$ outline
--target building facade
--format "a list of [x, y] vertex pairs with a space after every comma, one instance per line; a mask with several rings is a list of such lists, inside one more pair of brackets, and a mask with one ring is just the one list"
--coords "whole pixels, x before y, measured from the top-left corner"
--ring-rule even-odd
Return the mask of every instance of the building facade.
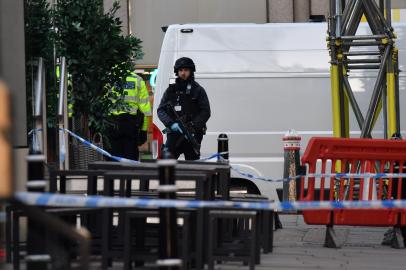
[[[164, 35], [161, 27], [172, 24], [189, 23], [258, 23], [281, 22], [304, 22], [308, 21], [310, 15], [327, 15], [328, 7], [328, 1], [324, 0], [211, 0], [120, 0], [121, 8], [118, 12], [118, 16], [123, 20], [123, 33], [133, 33], [143, 41], [143, 50], [145, 54], [143, 59], [137, 61], [138, 65], [143, 67], [156, 66], [158, 62], [160, 49]], [[114, 0], [105, 0], [105, 9], [110, 8]]]
[[[160, 27], [172, 24], [191, 23], [270, 23], [293, 22], [308, 22], [311, 15], [324, 15], [327, 19], [329, 7], [329, 0], [323, 0], [212, 0], [120, 0], [121, 8], [118, 12], [118, 16], [123, 20], [123, 33], [130, 33], [139, 37], [143, 42], [144, 57], [136, 63], [142, 67], [153, 67], [157, 65], [161, 46], [164, 34]], [[393, 21], [406, 21], [406, 1], [402, 0], [392, 0], [393, 14]], [[104, 0], [106, 10], [111, 6], [114, 0]]]

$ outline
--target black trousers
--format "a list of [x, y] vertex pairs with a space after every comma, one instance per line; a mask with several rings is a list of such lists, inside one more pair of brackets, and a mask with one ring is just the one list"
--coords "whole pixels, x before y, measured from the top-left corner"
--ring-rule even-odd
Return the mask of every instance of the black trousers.
[[140, 122], [139, 117], [134, 115], [128, 114], [119, 114], [121, 115], [110, 116], [109, 120], [112, 124], [112, 127], [108, 129], [108, 134], [111, 147], [108, 150], [112, 155], [129, 159], [135, 160], [139, 160], [138, 140], [141, 126]]
[[[169, 151], [175, 159], [178, 159], [181, 154], [184, 154], [185, 158], [185, 160], [196, 160], [200, 159], [200, 155], [196, 155], [191, 144], [189, 142], [182, 134], [176, 132], [172, 132], [167, 134], [167, 140], [165, 144]], [[198, 144], [199, 143], [200, 144], [203, 138], [203, 134], [195, 134], [195, 138]]]

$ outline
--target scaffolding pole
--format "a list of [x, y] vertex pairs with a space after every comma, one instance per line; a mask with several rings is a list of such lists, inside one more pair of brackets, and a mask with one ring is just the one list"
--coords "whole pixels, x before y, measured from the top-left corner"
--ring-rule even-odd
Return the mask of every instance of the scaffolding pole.
[[[371, 133], [382, 111], [384, 137], [389, 138], [400, 130], [399, 107], [399, 88], [398, 51], [395, 45], [396, 36], [393, 30], [391, 20], [391, 0], [379, 0], [379, 5], [373, 0], [349, 0], [344, 3], [340, 0], [330, 0], [330, 12], [328, 30], [328, 43], [331, 59], [331, 66], [330, 70], [331, 76], [332, 105], [333, 119], [333, 136], [338, 137], [349, 137], [348, 109], [350, 104], [354, 113], [363, 138], [371, 137]], [[350, 75], [353, 70], [377, 70], [376, 80], [372, 92], [372, 96], [366, 114], [362, 114], [353, 91], [358, 91], [351, 84]], [[368, 35], [356, 35], [357, 30], [364, 15], [372, 33]]]

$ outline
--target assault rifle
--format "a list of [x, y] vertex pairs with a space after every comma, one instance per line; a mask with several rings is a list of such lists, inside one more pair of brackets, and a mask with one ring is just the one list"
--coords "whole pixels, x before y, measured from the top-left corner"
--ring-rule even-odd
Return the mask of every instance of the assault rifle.
[[167, 103], [166, 105], [168, 112], [173, 115], [173, 116], [175, 120], [179, 125], [179, 126], [182, 131], [184, 136], [181, 137], [180, 141], [177, 142], [177, 145], [180, 145], [182, 143], [183, 139], [186, 139], [191, 145], [195, 154], [199, 156], [200, 156], [200, 144], [198, 143], [188, 127], [183, 120], [182, 117], [179, 116], [174, 107], [171, 103]]

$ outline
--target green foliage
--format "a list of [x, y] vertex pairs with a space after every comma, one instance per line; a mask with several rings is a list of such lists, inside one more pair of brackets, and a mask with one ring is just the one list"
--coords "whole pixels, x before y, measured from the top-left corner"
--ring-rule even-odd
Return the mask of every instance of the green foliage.
[[[121, 36], [121, 20], [114, 16], [119, 7], [118, 1], [114, 3], [112, 9], [103, 13], [103, 0], [59, 0], [55, 14], [55, 24], [58, 28], [56, 41], [59, 54], [67, 57], [68, 70], [72, 77], [71, 101], [74, 109], [74, 117], [82, 119], [83, 126], [81, 131], [82, 135], [89, 136], [97, 131], [103, 134], [108, 124], [107, 117], [109, 112], [115, 108], [125, 106], [122, 98], [113, 97], [109, 91], [112, 85], [122, 85], [128, 73], [134, 69], [133, 60], [142, 56], [140, 40], [133, 36]], [[122, 91], [118, 90], [118, 96], [122, 97]], [[118, 102], [113, 102], [111, 98], [118, 98]]]
[[52, 13], [49, 6], [47, 0], [25, 0], [25, 13], [26, 45], [26, 51], [28, 54], [27, 58], [31, 57], [42, 57], [48, 59], [52, 59], [53, 48], [52, 23]]
[[37, 69], [33, 63], [41, 56], [44, 60], [45, 65], [46, 89], [48, 127], [56, 127], [57, 91], [55, 74], [54, 69], [53, 55], [54, 47], [54, 32], [52, 29], [52, 12], [48, 3], [47, 0], [25, 0], [25, 37], [26, 57], [27, 91], [28, 103], [27, 101], [28, 123], [29, 129], [33, 128], [32, 123], [32, 94], [34, 90], [34, 80], [36, 76]]

